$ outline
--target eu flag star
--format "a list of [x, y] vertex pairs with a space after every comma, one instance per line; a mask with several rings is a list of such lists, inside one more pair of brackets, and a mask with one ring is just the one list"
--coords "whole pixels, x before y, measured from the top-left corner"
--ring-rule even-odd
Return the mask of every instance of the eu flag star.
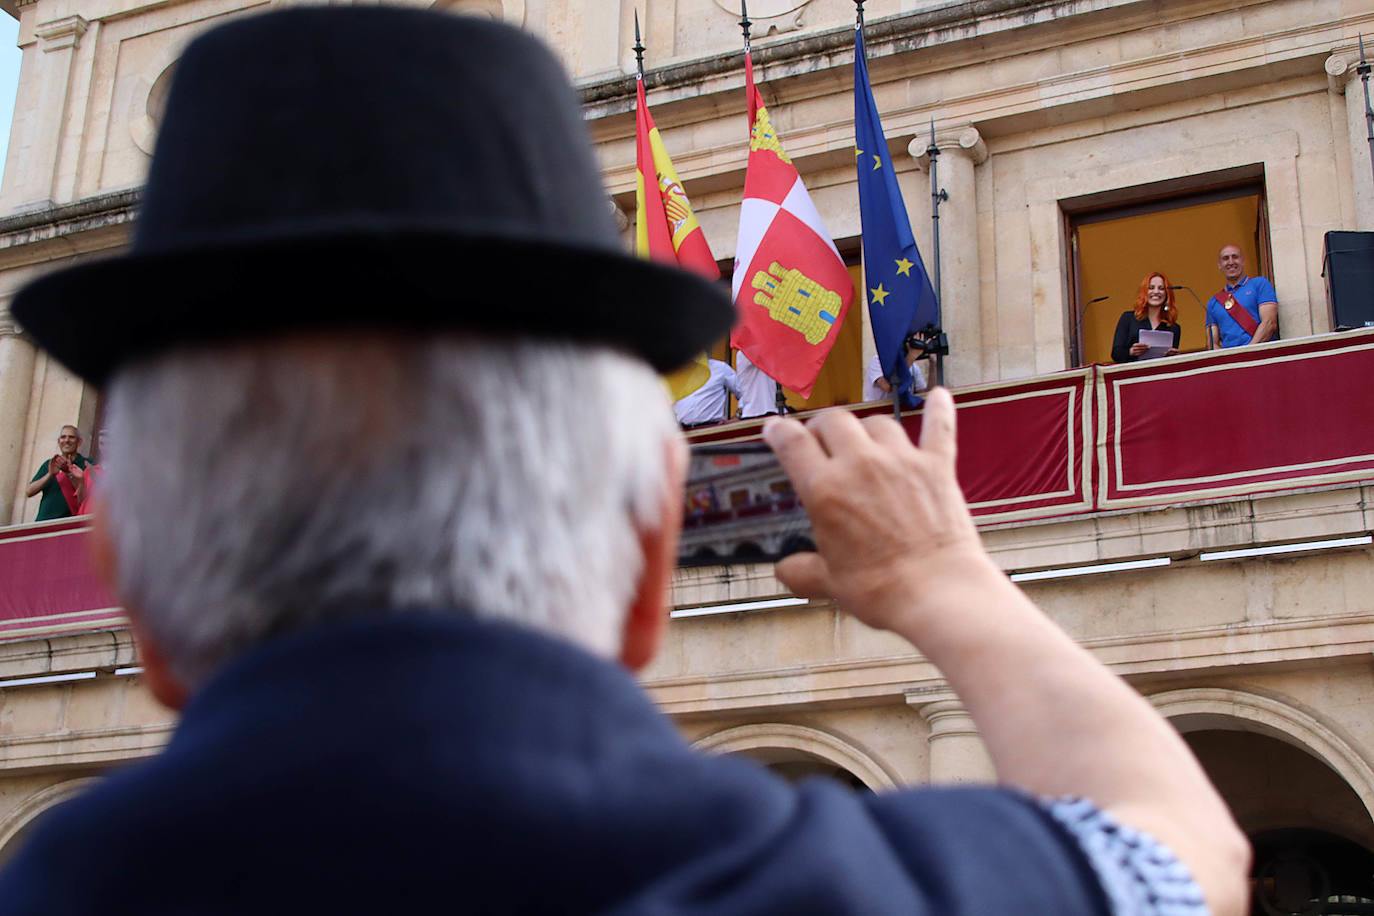
[[874, 153], [873, 157], [875, 161], [874, 170], [880, 169], [882, 165], [881, 157]]
[[862, 156], [864, 151], [856, 146], [855, 150], [856, 158]]
[[878, 287], [870, 290], [872, 301], [876, 304], [881, 305], [885, 305], [884, 299], [889, 295], [889, 291], [885, 290], [880, 282]]
[[895, 261], [897, 272], [900, 275], [910, 276], [909, 272], [914, 263], [903, 257]]

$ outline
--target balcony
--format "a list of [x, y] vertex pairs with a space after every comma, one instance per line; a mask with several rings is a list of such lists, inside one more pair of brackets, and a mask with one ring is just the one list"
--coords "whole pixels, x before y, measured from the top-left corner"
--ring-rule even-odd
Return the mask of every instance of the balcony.
[[[1205, 549], [1368, 534], [1364, 483], [1374, 482], [1374, 402], [1363, 394], [1374, 373], [1374, 331], [1360, 331], [1120, 366], [1091, 366], [1040, 377], [969, 387], [955, 392], [960, 411], [958, 477], [990, 549], [1004, 568], [1017, 573], [1152, 558], [1191, 563]], [[0, 641], [27, 640], [122, 627], [122, 613], [89, 567], [85, 543], [90, 525], [81, 518], [0, 529]], [[674, 604], [693, 606], [776, 598], [781, 592], [766, 563], [729, 568], [706, 566], [678, 571]], [[693, 443], [757, 440], [761, 424], [751, 420], [693, 431]], [[744, 523], [778, 515], [787, 497], [737, 511]], [[918, 438], [922, 413], [912, 410], [901, 418], [910, 436]], [[886, 404], [849, 407], [860, 417], [891, 411]]]

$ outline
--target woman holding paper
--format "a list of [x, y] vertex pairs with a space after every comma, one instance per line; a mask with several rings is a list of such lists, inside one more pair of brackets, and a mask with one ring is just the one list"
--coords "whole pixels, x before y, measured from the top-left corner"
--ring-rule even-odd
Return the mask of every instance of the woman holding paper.
[[1155, 272], [1146, 276], [1141, 284], [1134, 310], [1123, 312], [1117, 323], [1111, 352], [1113, 361], [1119, 363], [1177, 354], [1181, 331], [1178, 323], [1173, 291], [1167, 277], [1161, 273]]

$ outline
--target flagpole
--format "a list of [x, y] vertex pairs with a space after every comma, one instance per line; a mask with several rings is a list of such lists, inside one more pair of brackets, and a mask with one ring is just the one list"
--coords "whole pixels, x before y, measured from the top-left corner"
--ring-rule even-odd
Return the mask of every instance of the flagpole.
[[1371, 66], [1365, 56], [1362, 32], [1359, 39], [1360, 60], [1356, 70], [1362, 80], [1365, 104], [1365, 114], [1367, 129], [1367, 139], [1369, 144], [1371, 157], [1371, 166], [1374, 167], [1374, 108], [1371, 108], [1369, 84], [1371, 70]]
[[[747, 0], [741, 0], [741, 18], [739, 22], [742, 32], [744, 43], [744, 50], [747, 56], [751, 49], [751, 22], [747, 13]], [[782, 416], [789, 412], [785, 392], [781, 382], [775, 379], [775, 405], [778, 416]]]
[[[939, 151], [935, 137], [933, 115], [930, 120], [930, 140], [926, 151], [930, 162], [933, 240], [933, 287], [937, 306], [940, 312], [940, 324], [943, 325], [943, 307], [941, 280], [941, 249], [939, 225], [939, 211], [941, 203], [949, 198], [947, 191], [939, 186], [938, 173], [938, 163]], [[943, 354], [937, 351], [934, 360], [937, 385], [943, 384]]]
[[646, 47], [642, 44], [637, 7], [634, 12], [635, 45], [632, 47], [635, 53], [637, 69], [637, 79], [643, 82], [644, 72], [644, 55]]

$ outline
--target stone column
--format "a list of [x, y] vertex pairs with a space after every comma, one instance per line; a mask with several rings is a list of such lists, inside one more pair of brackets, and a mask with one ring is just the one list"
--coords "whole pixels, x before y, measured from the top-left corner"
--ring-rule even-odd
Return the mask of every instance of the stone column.
[[[1364, 87], [1356, 69], [1359, 60], [1358, 51], [1351, 50], [1329, 56], [1324, 64], [1332, 92], [1344, 95], [1347, 131], [1350, 171], [1356, 229], [1364, 231], [1374, 231], [1374, 173], [1371, 169], [1370, 151], [1365, 111]], [[1371, 94], [1374, 98], [1374, 76], [1371, 76]], [[1342, 137], [1337, 133], [1335, 143], [1343, 143]]]
[[[982, 337], [981, 290], [975, 167], [986, 161], [988, 154], [985, 143], [975, 127], [965, 124], [935, 131], [935, 144], [940, 153], [938, 161], [938, 181], [949, 197], [940, 206], [940, 231], [941, 301], [943, 325], [949, 340], [950, 354], [944, 361], [946, 385], [967, 385], [985, 380]], [[908, 152], [929, 177], [928, 137], [919, 135], [908, 144]], [[923, 218], [929, 221], [929, 196], [925, 206], [908, 206], [914, 221]], [[935, 251], [922, 252], [933, 275]]]
[[73, 79], [76, 50], [90, 23], [79, 15], [71, 15], [36, 25], [34, 32], [39, 53], [36, 66], [39, 89], [36, 109], [25, 125], [27, 136], [11, 138], [23, 147], [22, 160], [11, 163], [22, 168], [21, 185], [10, 198], [19, 201], [19, 209], [36, 209], [49, 205], [53, 200], [56, 175]]
[[24, 454], [26, 417], [29, 408], [35, 357], [35, 347], [21, 336], [6, 304], [0, 304], [0, 525], [20, 522], [16, 512], [16, 500], [22, 499], [22, 487], [28, 479], [20, 462]]
[[952, 784], [967, 783], [990, 784], [996, 782], [996, 775], [990, 758], [970, 715], [958, 699], [949, 699], [930, 701], [919, 701], [915, 698], [908, 698], [908, 702], [918, 706], [920, 714], [930, 729], [928, 740], [929, 783], [934, 784]]
[[627, 251], [633, 253], [635, 245], [634, 221], [629, 214], [619, 206], [613, 198], [608, 196], [607, 203], [616, 226], [623, 239], [627, 242]]

